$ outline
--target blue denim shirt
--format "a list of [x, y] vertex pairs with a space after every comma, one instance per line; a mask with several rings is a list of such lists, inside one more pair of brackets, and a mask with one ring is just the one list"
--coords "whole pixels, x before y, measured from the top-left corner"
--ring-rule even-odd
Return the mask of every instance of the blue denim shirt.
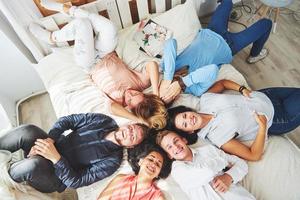
[[[75, 188], [85, 186], [100, 180], [114, 173], [119, 167], [121, 163], [123, 155], [123, 148], [105, 139], [105, 136], [112, 131], [116, 130], [118, 127], [115, 121], [106, 115], [93, 113], [89, 113], [87, 114], [75, 114], [63, 117], [58, 120], [50, 131], [49, 134], [51, 138], [55, 140], [55, 145], [58, 151], [61, 155], [61, 159], [54, 165], [55, 173], [66, 187]], [[69, 130], [70, 128], [72, 132], [66, 136], [63, 135], [64, 131]]]
[[172, 80], [175, 72], [184, 66], [188, 66], [188, 76], [183, 77], [183, 81], [186, 86], [185, 93], [190, 93], [196, 96], [200, 96], [216, 81], [219, 69], [222, 64], [226, 64], [232, 62], [232, 53], [230, 48], [224, 39], [218, 34], [208, 29], [201, 29], [195, 38], [189, 46], [181, 53], [177, 57], [177, 44], [175, 39], [169, 39], [166, 43], [164, 47], [164, 52], [163, 59], [161, 65], [164, 75], [164, 80]]

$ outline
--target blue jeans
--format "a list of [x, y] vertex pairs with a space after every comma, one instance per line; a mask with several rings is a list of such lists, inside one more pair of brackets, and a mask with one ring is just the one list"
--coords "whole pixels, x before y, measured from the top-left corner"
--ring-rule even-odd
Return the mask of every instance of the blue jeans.
[[251, 26], [240, 32], [236, 33], [232, 33], [228, 31], [228, 21], [230, 13], [232, 9], [232, 0], [222, 0], [221, 4], [219, 5], [214, 13], [208, 26], [208, 28], [217, 33], [223, 37], [230, 47], [233, 55], [234, 55], [247, 46], [253, 42], [252, 50], [251, 48], [250, 56], [258, 56], [268, 38], [272, 27], [272, 21], [268, 19], [262, 19], [258, 21]]
[[274, 111], [275, 111], [272, 125], [268, 131], [269, 135], [279, 135], [293, 130], [300, 125], [300, 88], [274, 87], [276, 88], [269, 88], [258, 90], [268, 96], [272, 103], [274, 107]]
[[66, 187], [62, 182], [55, 174], [55, 170], [53, 166], [52, 162], [40, 156], [33, 156], [27, 159], [26, 157], [37, 138], [38, 139], [44, 139], [48, 137], [47, 133], [46, 133], [41, 129], [33, 125], [22, 125], [8, 132], [7, 134], [0, 138], [0, 149], [7, 150], [11, 152], [14, 152], [20, 149], [24, 150], [25, 158], [12, 164], [10, 167], [9, 172], [10, 175], [13, 180], [20, 183], [26, 181], [30, 185], [36, 189], [41, 192], [48, 193], [57, 191], [60, 192], [65, 191]]

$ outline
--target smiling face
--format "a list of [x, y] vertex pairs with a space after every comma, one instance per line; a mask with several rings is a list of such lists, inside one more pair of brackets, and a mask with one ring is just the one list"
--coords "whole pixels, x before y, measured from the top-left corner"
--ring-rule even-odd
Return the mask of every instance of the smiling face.
[[124, 94], [124, 98], [125, 104], [130, 108], [128, 109], [132, 109], [138, 106], [144, 99], [144, 94], [142, 92], [132, 89], [127, 89]]
[[188, 111], [189, 112], [184, 112], [176, 115], [175, 120], [175, 124], [176, 128], [177, 128], [186, 132], [192, 133], [195, 130], [197, 130], [201, 128], [201, 125], [203, 121], [201, 116], [197, 113], [196, 112]]
[[140, 169], [139, 174], [147, 176], [149, 179], [153, 179], [157, 177], [159, 175], [163, 165], [164, 159], [163, 161], [163, 157], [159, 152], [153, 151], [152, 151], [144, 158], [140, 160], [139, 165], [140, 165]]
[[122, 146], [127, 147], [132, 147], [142, 142], [142, 141], [144, 137], [143, 129], [138, 125], [136, 124], [131, 124], [129, 125], [120, 127], [119, 130], [114, 133], [115, 138], [118, 143]]
[[187, 160], [189, 159], [191, 155], [191, 151], [187, 145], [187, 141], [173, 132], [170, 132], [164, 136], [161, 141], [160, 145], [168, 154], [168, 155], [171, 159], [182, 160]]

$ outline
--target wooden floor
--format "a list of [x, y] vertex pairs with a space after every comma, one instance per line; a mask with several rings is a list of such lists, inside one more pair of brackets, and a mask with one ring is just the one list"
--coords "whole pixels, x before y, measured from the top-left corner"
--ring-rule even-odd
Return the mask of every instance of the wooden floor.
[[[283, 14], [280, 15], [276, 34], [272, 33], [266, 45], [269, 50], [269, 56], [262, 61], [255, 64], [250, 65], [245, 62], [245, 60], [249, 54], [250, 48], [249, 46], [235, 56], [232, 64], [244, 75], [252, 89], [259, 89], [274, 86], [293, 86], [300, 87], [300, 21], [295, 20], [292, 15]], [[33, 98], [31, 98], [20, 105], [20, 123], [32, 123], [37, 125], [48, 131], [56, 119], [55, 114], [47, 93]], [[300, 148], [300, 127], [288, 135]], [[231, 31], [239, 31], [243, 29], [243, 27], [235, 23], [230, 23], [229, 27]], [[293, 9], [300, 9], [300, 1], [295, 0], [291, 6], [288, 6]], [[250, 15], [245, 13], [239, 21], [245, 24]], [[247, 4], [252, 3], [252, 1], [243, 1]], [[204, 22], [209, 19], [200, 19]], [[287, 13], [286, 10], [281, 12]]]

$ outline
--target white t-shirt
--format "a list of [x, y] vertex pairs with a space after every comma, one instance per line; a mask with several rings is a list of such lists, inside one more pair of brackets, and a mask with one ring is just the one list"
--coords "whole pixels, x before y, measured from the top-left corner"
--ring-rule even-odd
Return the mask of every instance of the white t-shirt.
[[[187, 194], [190, 200], [236, 200], [254, 200], [255, 198], [244, 188], [237, 183], [246, 175], [248, 171], [248, 167], [245, 161], [235, 156], [227, 154], [221, 150], [218, 149], [212, 145], [207, 145], [197, 148], [191, 149], [193, 153], [193, 161], [177, 161], [173, 162], [171, 174], [174, 179], [179, 185], [183, 191]], [[211, 182], [215, 177], [224, 173], [223, 170], [231, 164], [232, 166], [226, 173], [230, 175], [233, 179], [233, 183], [231, 185], [229, 189], [226, 193], [222, 193], [216, 192], [212, 186], [211, 187]]]
[[258, 124], [255, 119], [254, 114], [254, 110], [259, 114], [264, 114], [267, 118], [267, 128], [271, 127], [274, 114], [274, 110], [273, 105], [269, 98], [264, 94], [260, 92], [254, 91], [250, 94], [251, 98], [244, 97], [243, 95], [223, 94], [207, 93], [202, 95], [200, 102], [200, 110], [197, 112], [208, 114], [210, 114], [214, 116], [207, 125], [198, 132], [198, 136], [204, 139], [207, 139], [214, 144], [219, 147], [226, 143], [230, 140], [234, 138], [243, 141], [247, 141], [254, 140], [259, 128]]

